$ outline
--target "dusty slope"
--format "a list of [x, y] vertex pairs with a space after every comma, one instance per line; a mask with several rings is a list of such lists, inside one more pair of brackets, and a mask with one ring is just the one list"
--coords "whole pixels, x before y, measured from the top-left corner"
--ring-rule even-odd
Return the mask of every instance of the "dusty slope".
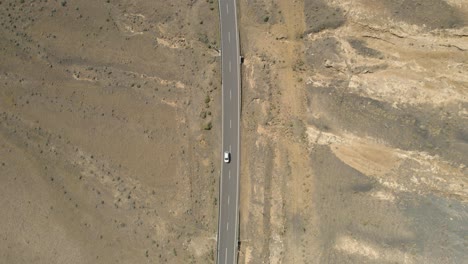
[[0, 8], [0, 211], [0, 263], [213, 263], [218, 212], [216, 204], [219, 169], [217, 156], [220, 142], [219, 116], [220, 80], [217, 41], [219, 35], [217, 4], [204, 1], [50, 1], [19, 1], [1, 0]]
[[246, 0], [240, 2], [243, 51], [246, 59], [244, 67], [242, 191], [241, 198], [241, 258], [244, 263], [462, 263], [466, 257], [468, 214], [467, 130], [468, 56], [468, 4], [464, 1], [424, 1], [308, 0], [296, 1]]

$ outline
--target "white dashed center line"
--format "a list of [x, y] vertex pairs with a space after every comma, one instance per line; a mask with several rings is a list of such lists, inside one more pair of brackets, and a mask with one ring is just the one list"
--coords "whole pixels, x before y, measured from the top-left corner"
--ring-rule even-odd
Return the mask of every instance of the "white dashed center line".
[[225, 264], [227, 263], [227, 249], [226, 247], [225, 254]]

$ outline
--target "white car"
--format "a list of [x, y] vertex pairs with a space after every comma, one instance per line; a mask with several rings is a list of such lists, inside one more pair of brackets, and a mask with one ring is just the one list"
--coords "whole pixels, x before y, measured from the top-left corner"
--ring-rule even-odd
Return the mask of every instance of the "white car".
[[226, 151], [224, 153], [224, 161], [225, 163], [229, 163], [230, 161], [230, 153]]

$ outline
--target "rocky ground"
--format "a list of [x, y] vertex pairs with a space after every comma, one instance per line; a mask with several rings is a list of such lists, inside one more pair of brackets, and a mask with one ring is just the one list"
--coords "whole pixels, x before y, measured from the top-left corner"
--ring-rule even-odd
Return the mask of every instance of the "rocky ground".
[[123, 0], [76, 1], [38, 0], [0, 0], [0, 263], [214, 263], [216, 246], [220, 135], [220, 77], [219, 36], [217, 2], [177, 0], [173, 1]]
[[240, 263], [463, 263], [467, 260], [468, 192], [468, 97], [468, 2], [461, 0], [378, 0], [297, 0], [293, 1], [253, 0], [239, 0], [241, 43], [245, 61], [243, 72], [241, 218], [241, 240]]
[[[468, 217], [468, 172], [468, 99], [468, 3], [463, 0], [238, 0], [242, 51], [245, 58], [243, 77], [240, 263], [463, 263], [467, 257]], [[0, 231], [0, 263], [215, 263], [220, 136], [220, 106], [219, 37], [217, 0], [166, 1], [104, 0], [96, 1], [0, 0]]]

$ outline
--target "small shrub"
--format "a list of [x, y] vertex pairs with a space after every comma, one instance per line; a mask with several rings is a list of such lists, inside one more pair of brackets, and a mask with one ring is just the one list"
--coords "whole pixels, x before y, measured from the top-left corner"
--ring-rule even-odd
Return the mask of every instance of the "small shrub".
[[209, 40], [207, 35], [203, 34], [200, 34], [199, 39], [199, 41], [205, 44], [209, 44]]
[[200, 117], [203, 119], [205, 119], [207, 115], [207, 112], [206, 111], [202, 111], [200, 114]]
[[203, 128], [204, 130], [208, 130], [207, 131], [212, 129], [212, 122], [211, 121], [207, 123], [206, 123], [204, 127]]

